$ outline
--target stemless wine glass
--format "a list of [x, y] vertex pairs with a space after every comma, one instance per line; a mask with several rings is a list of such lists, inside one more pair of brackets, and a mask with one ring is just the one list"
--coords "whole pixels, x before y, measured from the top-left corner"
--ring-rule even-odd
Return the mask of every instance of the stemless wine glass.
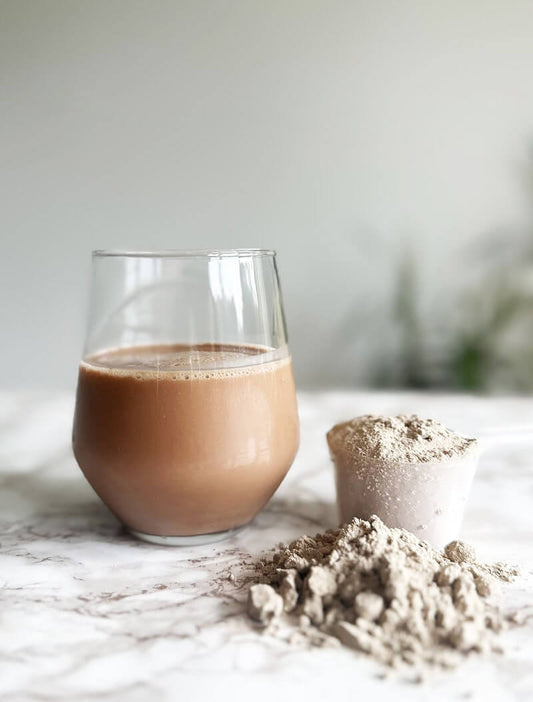
[[258, 249], [236, 250], [137, 252], [101, 251], [93, 252], [90, 314], [83, 358], [80, 364], [73, 432], [73, 450], [79, 466], [96, 493], [133, 535], [154, 543], [185, 544], [215, 541], [249, 522], [270, 499], [293, 462], [299, 444], [299, 426], [294, 383], [274, 251]]

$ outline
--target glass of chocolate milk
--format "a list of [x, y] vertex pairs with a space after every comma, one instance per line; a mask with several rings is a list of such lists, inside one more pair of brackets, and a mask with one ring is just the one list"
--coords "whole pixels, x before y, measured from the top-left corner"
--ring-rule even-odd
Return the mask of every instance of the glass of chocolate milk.
[[274, 251], [259, 249], [240, 250], [137, 252], [97, 251], [93, 253], [90, 313], [84, 354], [80, 364], [73, 432], [73, 449], [78, 464], [96, 493], [133, 535], [150, 542], [176, 545], [208, 542], [222, 538], [252, 520], [272, 496], [292, 464], [299, 444], [299, 425], [294, 382]]

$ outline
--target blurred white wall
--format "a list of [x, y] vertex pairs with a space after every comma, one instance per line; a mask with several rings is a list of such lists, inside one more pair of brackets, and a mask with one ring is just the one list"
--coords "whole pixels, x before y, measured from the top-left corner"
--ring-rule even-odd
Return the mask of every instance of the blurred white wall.
[[1, 0], [0, 5], [1, 252], [0, 273], [2, 352], [0, 386], [73, 387], [83, 332], [91, 248], [275, 247], [278, 252], [297, 378], [301, 386], [365, 383], [372, 359], [387, 352], [386, 314], [398, 256], [406, 241], [423, 265], [422, 289], [428, 313], [457, 283], [458, 260], [464, 245], [492, 228], [525, 218], [528, 205], [521, 178], [533, 127], [533, 5], [530, 0], [365, 1], [251, 0]]

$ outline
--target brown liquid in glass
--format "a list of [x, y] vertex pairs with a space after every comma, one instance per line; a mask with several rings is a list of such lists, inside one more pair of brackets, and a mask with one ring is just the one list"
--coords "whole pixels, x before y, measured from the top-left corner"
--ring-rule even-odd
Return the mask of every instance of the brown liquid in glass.
[[103, 501], [126, 526], [146, 534], [170, 536], [205, 534], [225, 530], [245, 524], [253, 518], [272, 496], [294, 460], [299, 442], [299, 428], [294, 381], [290, 358], [260, 363], [266, 350], [259, 347], [161, 345], [117, 349], [90, 356], [80, 364], [73, 434], [73, 447], [76, 459], [88, 481]]

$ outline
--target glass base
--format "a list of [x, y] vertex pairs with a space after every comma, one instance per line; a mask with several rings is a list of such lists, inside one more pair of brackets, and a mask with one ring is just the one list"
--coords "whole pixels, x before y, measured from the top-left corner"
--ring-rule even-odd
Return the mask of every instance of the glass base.
[[244, 529], [245, 525], [223, 531], [205, 534], [180, 536], [165, 536], [149, 534], [127, 528], [128, 532], [135, 537], [143, 541], [154, 544], [168, 546], [193, 546], [214, 543], [227, 539]]

